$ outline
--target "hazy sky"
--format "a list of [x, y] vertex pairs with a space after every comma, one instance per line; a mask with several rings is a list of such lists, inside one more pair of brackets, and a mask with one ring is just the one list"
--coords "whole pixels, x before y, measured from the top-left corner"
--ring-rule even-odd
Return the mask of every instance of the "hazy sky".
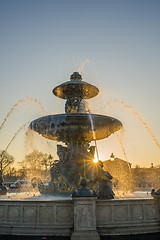
[[[160, 148], [134, 114], [117, 101], [123, 101], [134, 108], [148, 125], [157, 141], [160, 142], [160, 113], [159, 109], [160, 99], [160, 0], [83, 0], [79, 1], [65, 0], [30, 0], [26, 1], [18, 0], [0, 0], [0, 79], [1, 83], [0, 94], [0, 122], [2, 122], [12, 107], [21, 99], [27, 96], [33, 99], [33, 103], [29, 103], [29, 99], [19, 104], [8, 118], [0, 132], [0, 149], [5, 149], [16, 132], [24, 123], [44, 115], [39, 105], [34, 102], [35, 97], [43, 105], [47, 113], [64, 113], [64, 100], [58, 99], [52, 94], [52, 89], [57, 85], [68, 80], [70, 75], [74, 70], [78, 70], [85, 62], [82, 72], [83, 79], [98, 86], [101, 94], [91, 104], [92, 111], [103, 114], [107, 114], [117, 118], [122, 121], [125, 133], [122, 140], [123, 145], [129, 162], [143, 166], [150, 166], [151, 162], [155, 165], [160, 164]], [[108, 159], [112, 151], [118, 157], [125, 159], [123, 151], [114, 135], [106, 140], [98, 142], [99, 154], [102, 160]], [[25, 131], [23, 130], [17, 136], [8, 149], [8, 152], [16, 157], [17, 161], [24, 160]], [[54, 155], [55, 147], [49, 151]]]

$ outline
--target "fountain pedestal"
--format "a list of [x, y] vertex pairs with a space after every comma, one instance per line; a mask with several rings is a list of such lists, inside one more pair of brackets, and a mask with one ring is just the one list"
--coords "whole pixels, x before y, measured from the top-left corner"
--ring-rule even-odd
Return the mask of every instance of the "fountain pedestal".
[[96, 203], [97, 197], [73, 197], [74, 207], [74, 232], [72, 233], [71, 240], [100, 240], [99, 233], [98, 235], [96, 224]]

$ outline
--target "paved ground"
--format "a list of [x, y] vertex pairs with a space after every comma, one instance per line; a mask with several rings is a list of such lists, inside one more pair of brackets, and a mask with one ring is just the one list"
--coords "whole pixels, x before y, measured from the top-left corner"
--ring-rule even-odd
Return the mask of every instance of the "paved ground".
[[[19, 200], [23, 199], [34, 200], [50, 200], [67, 199], [71, 199], [71, 197], [52, 196], [50, 196], [40, 195], [39, 191], [21, 192], [14, 191], [15, 192], [6, 193], [8, 194], [4, 196], [2, 195], [1, 194], [0, 199], [7, 200]], [[152, 198], [150, 194], [150, 192], [144, 191], [129, 192], [125, 193], [121, 191], [117, 192], [115, 192], [115, 199], [124, 199], [141, 198]]]

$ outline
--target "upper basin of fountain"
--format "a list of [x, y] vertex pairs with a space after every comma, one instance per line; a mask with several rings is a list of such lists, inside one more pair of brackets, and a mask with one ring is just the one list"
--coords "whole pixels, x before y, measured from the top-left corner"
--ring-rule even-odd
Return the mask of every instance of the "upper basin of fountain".
[[82, 81], [82, 77], [78, 72], [74, 72], [70, 77], [70, 81], [65, 82], [58, 86], [53, 89], [53, 94], [58, 97], [61, 98], [65, 99], [77, 97], [87, 99], [95, 97], [99, 93], [99, 89], [95, 86], [88, 83], [84, 81]]
[[[89, 116], [89, 114], [81, 113], [76, 113], [74, 114], [63, 114], [51, 115], [39, 118], [31, 122], [30, 126], [30, 130], [31, 129], [37, 132], [46, 138], [67, 143], [72, 142], [90, 142], [94, 140], [93, 131], [92, 127], [91, 126], [91, 122]], [[102, 115], [95, 114], [91, 114], [92, 119], [93, 121], [95, 134], [96, 136], [96, 140], [98, 140], [106, 138], [112, 134], [113, 133], [121, 129], [122, 125], [122, 123], [118, 120], [114, 118]]]

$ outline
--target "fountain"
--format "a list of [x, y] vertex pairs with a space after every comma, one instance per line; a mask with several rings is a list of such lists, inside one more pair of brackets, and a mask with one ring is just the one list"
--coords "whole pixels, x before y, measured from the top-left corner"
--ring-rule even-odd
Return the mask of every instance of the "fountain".
[[[57, 153], [60, 159], [56, 161], [51, 169], [51, 180], [48, 185], [40, 184], [39, 189], [43, 196], [44, 193], [50, 195], [48, 198], [28, 198], [15, 200], [3, 199], [0, 200], [0, 231], [1, 235], [24, 236], [43, 236], [59, 236], [68, 237], [72, 240], [99, 240], [101, 236], [118, 240], [117, 236], [132, 236], [133, 239], [144, 239], [144, 235], [151, 239], [151, 233], [154, 238], [160, 234], [160, 203], [159, 192], [152, 191], [153, 198], [139, 199], [97, 199], [95, 192], [87, 188], [87, 182], [93, 181], [93, 161], [94, 155], [97, 150], [96, 141], [108, 137], [115, 132], [122, 128], [122, 123], [117, 119], [103, 115], [91, 114], [87, 106], [86, 100], [95, 97], [99, 92], [97, 87], [83, 81], [81, 76], [77, 71], [71, 75], [70, 80], [54, 88], [53, 92], [55, 96], [66, 100], [65, 107], [65, 114], [50, 115], [39, 118], [30, 123], [30, 128], [48, 139], [64, 143], [57, 145]], [[73, 189], [72, 198], [68, 198], [51, 196], [57, 191], [62, 190], [55, 187], [59, 180], [59, 176], [67, 182], [69, 189]], [[90, 145], [94, 140], [95, 146]]]
[[[95, 97], [99, 92], [98, 88], [86, 82], [82, 81], [82, 77], [78, 72], [74, 72], [70, 77], [70, 81], [68, 81], [58, 86], [53, 89], [53, 94], [58, 97], [66, 100], [65, 107], [65, 114], [50, 115], [48, 116], [42, 117], [31, 122], [30, 128], [40, 134], [44, 137], [49, 139], [63, 142], [66, 146], [58, 145], [57, 148], [57, 153], [59, 157], [59, 161], [55, 164], [51, 170], [51, 175], [55, 173], [55, 176], [50, 178], [52, 179], [58, 178], [58, 174], [62, 175], [66, 178], [70, 185], [77, 186], [79, 185], [80, 179], [82, 176], [87, 178], [87, 179], [91, 180], [92, 176], [93, 161], [95, 149], [95, 146], [90, 146], [91, 141], [100, 140], [109, 137], [113, 133], [121, 129], [122, 125], [120, 121], [114, 118], [106, 116], [94, 114], [91, 114], [88, 109], [85, 100]], [[40, 185], [40, 192], [43, 193], [50, 192], [54, 193], [55, 187], [52, 183], [48, 187]], [[57, 174], [56, 175], [54, 169], [56, 169]]]

